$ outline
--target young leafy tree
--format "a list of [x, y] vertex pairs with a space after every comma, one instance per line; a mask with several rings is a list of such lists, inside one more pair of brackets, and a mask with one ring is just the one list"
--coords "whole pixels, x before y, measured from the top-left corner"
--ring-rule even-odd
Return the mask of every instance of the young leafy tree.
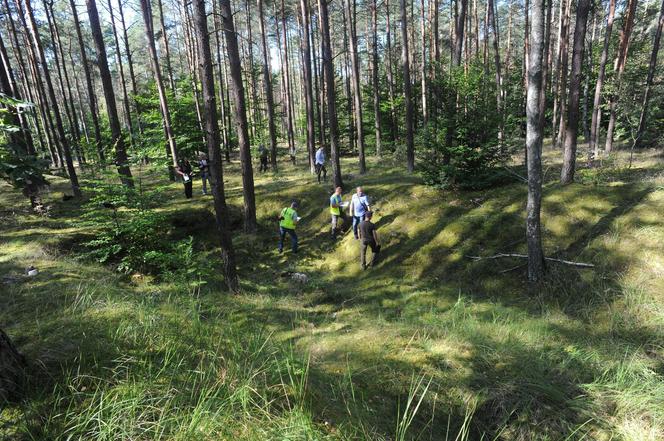
[[243, 193], [244, 203], [244, 230], [249, 233], [254, 233], [257, 228], [255, 199], [253, 175], [246, 109], [244, 88], [242, 80], [242, 68], [233, 18], [230, 0], [220, 0], [220, 12], [224, 29], [227, 53], [230, 65], [230, 83], [234, 107], [234, 113], [239, 145], [242, 170]]
[[113, 85], [108, 63], [105, 45], [99, 19], [98, 11], [95, 0], [86, 0], [87, 7], [93, 39], [95, 43], [97, 55], [97, 63], [99, 70], [105, 99], [108, 118], [111, 131], [112, 142], [115, 149], [115, 154], [116, 166], [122, 182], [128, 187], [133, 188], [133, 181], [131, 172], [129, 166], [117, 110]]
[[585, 45], [585, 39], [587, 23], [591, 0], [579, 0], [577, 6], [576, 22], [575, 26], [571, 76], [569, 88], [569, 101], [564, 148], [563, 165], [561, 173], [561, 183], [566, 184], [571, 183], [574, 179], [577, 144], [577, 136], [579, 121], [579, 108], [581, 76], [583, 64], [583, 60]]
[[527, 124], [526, 144], [527, 156], [528, 191], [526, 213], [526, 235], [528, 250], [528, 279], [531, 283], [540, 281], [544, 272], [544, 257], [541, 236], [541, 221], [540, 217], [542, 193], [542, 177], [541, 156], [543, 136], [543, 127], [540, 123], [539, 113], [540, 109], [539, 100], [541, 95], [544, 34], [544, 0], [533, 0], [530, 12], [531, 37], [528, 70], [528, 84], [526, 104]]
[[204, 0], [193, 0], [193, 6], [194, 24], [198, 38], [198, 48], [200, 56], [199, 68], [201, 81], [205, 119], [205, 137], [210, 165], [211, 180], [215, 211], [216, 227], [220, 238], [224, 273], [229, 290], [234, 293], [239, 291], [239, 284], [237, 275], [234, 250], [228, 224], [229, 215], [225, 200], [221, 152], [219, 147], [220, 141], [215, 93], [213, 66]]

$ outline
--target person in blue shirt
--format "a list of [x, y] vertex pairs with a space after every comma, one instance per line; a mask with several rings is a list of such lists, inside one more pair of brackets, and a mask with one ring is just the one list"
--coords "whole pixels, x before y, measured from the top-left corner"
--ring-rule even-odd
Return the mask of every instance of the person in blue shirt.
[[315, 170], [319, 184], [321, 181], [321, 171], [323, 174], [323, 179], [326, 180], [326, 176], [325, 159], [326, 161], [325, 155], [325, 151], [322, 145], [318, 149], [315, 154]]
[[365, 214], [371, 210], [369, 199], [363, 191], [362, 186], [356, 188], [356, 193], [352, 196], [350, 204], [349, 211], [352, 216], [352, 226], [354, 234], [355, 239], [359, 239], [358, 231], [358, 227], [360, 223], [363, 219]]

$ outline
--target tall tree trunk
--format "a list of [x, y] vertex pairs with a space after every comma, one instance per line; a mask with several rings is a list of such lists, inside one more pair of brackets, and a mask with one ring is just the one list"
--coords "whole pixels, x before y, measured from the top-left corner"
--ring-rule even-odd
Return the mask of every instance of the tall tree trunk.
[[590, 134], [590, 128], [588, 124], [589, 91], [590, 83], [590, 78], [593, 72], [593, 48], [597, 26], [597, 15], [593, 14], [593, 24], [591, 36], [588, 45], [588, 55], [586, 56], [587, 68], [588, 72], [584, 77], [583, 100], [582, 109], [582, 125], [585, 144], [589, 142]]
[[303, 67], [305, 96], [306, 120], [306, 129], [307, 127], [306, 138], [309, 160], [310, 170], [313, 174], [315, 168], [314, 164], [315, 158], [315, 128], [314, 101], [312, 83], [312, 79], [310, 35], [310, 17], [308, 0], [300, 0], [300, 6], [302, 18], [302, 25]]
[[[406, 0], [400, 0], [401, 10], [401, 23], [402, 45], [402, 58], [401, 60], [403, 73], [404, 91], [404, 97], [406, 112], [405, 118], [407, 149], [407, 170], [412, 173], [415, 167], [414, 143], [413, 122], [413, 107], [411, 93], [410, 66], [409, 63], [407, 15], [406, 4]], [[460, 60], [461, 52], [457, 50], [458, 59]], [[466, 5], [466, 0], [462, 0]]]
[[77, 10], [75, 0], [69, 0], [70, 7], [72, 11], [81, 57], [81, 63], [83, 66], [87, 89], [89, 106], [94, 130], [96, 147], [99, 161], [103, 164], [105, 161], [105, 156], [102, 145], [102, 138], [96, 101], [96, 97], [86, 51], [86, 46], [84, 42]]
[[115, 154], [116, 166], [122, 182], [128, 187], [133, 188], [133, 182], [132, 175], [127, 160], [127, 156], [118, 116], [112, 80], [107, 60], [107, 56], [95, 0], [86, 0], [87, 7], [93, 39], [94, 40], [97, 53], [97, 64], [99, 68], [104, 94], [111, 133], [112, 143], [115, 148]]
[[661, 5], [658, 23], [653, 42], [653, 48], [651, 54], [643, 100], [637, 133], [632, 148], [640, 148], [642, 143], [642, 138], [646, 125], [646, 116], [649, 109], [649, 102], [652, 85], [656, 68], [659, 49], [662, 32], [664, 25], [664, 0], [663, 0]]
[[456, 19], [454, 36], [455, 36], [454, 42], [453, 63], [455, 66], [459, 66], [461, 63], [462, 52], [464, 40], [464, 28], [466, 20], [467, 6], [468, 0], [459, 0], [461, 4], [461, 9]]
[[[269, 55], [265, 28], [263, 6], [263, 0], [257, 0], [257, 5], [259, 13], [259, 17], [263, 58], [263, 71], [267, 109], [268, 127], [270, 143], [272, 171], [277, 169], [277, 139], [276, 128], [274, 120], [274, 100], [273, 96], [271, 71], [268, 57]], [[304, 2], [305, 0], [300, 0]]]
[[[225, 69], [224, 68], [225, 65], [222, 54], [222, 38], [220, 34], [222, 30], [222, 26], [220, 17], [218, 13], [214, 13], [213, 16], [216, 51], [218, 78], [219, 76], [219, 88], [218, 86], [221, 127], [222, 140], [227, 161], [230, 162], [230, 156], [229, 147], [230, 143], [228, 131], [229, 129], [226, 118], [226, 98], [224, 82], [225, 75], [224, 74]], [[214, 11], [218, 10], [217, 0], [212, 0], [213, 10]]]
[[351, 64], [351, 78], [353, 91], [355, 123], [358, 149], [359, 169], [360, 174], [366, 173], [365, 150], [365, 146], [363, 126], [362, 103], [360, 81], [360, 70], [358, 57], [356, 21], [355, 10], [355, 0], [345, 0], [346, 12], [348, 17], [349, 31], [349, 44]]
[[281, 14], [282, 24], [283, 48], [284, 53], [283, 57], [284, 61], [283, 70], [284, 77], [286, 112], [286, 125], [289, 148], [292, 163], [295, 164], [296, 160], [296, 155], [293, 122], [294, 117], [293, 106], [291, 91], [291, 82], [289, 54], [288, 47], [287, 27], [285, 5], [285, 1], [281, 0]]
[[[164, 50], [164, 58], [167, 76], [169, 82], [169, 86], [171, 90], [175, 95], [176, 92], [176, 88], [174, 80], [173, 71], [171, 62], [170, 49], [168, 38], [168, 35], [166, 31], [165, 21], [163, 8], [163, 4], [162, 0], [157, 0], [157, 4], [159, 12], [159, 18], [162, 38], [163, 42]], [[154, 31], [152, 31], [153, 39], [154, 41]], [[153, 29], [152, 23], [150, 28]]]
[[547, 92], [549, 77], [549, 62], [551, 53], [551, 46], [550, 42], [552, 21], [552, 6], [553, 0], [545, 0], [546, 4], [546, 19], [545, 26], [543, 55], [542, 68], [542, 84], [540, 89], [539, 106], [539, 124], [542, 129], [542, 140], [544, 137], [544, 130], [546, 117], [547, 99]]
[[623, 24], [623, 28], [621, 32], [618, 55], [614, 63], [615, 79], [615, 90], [619, 92], [612, 94], [610, 98], [609, 109], [609, 119], [606, 137], [605, 150], [607, 154], [611, 152], [613, 144], [613, 138], [616, 119], [616, 112], [617, 100], [621, 87], [622, 76], [625, 69], [628, 52], [631, 33], [633, 26], [637, 3], [637, 0], [629, 0], [626, 10], [626, 15]]
[[497, 110], [500, 121], [498, 140], [502, 145], [503, 139], [504, 122], [503, 113], [503, 90], [501, 72], [500, 52], [499, 49], [500, 45], [498, 28], [494, 8], [494, 0], [487, 0], [487, 8], [488, 20], [493, 30], [494, 63], [496, 72], [495, 74], [496, 90]]
[[133, 63], [133, 57], [130, 48], [128, 35], [123, 8], [121, 0], [118, 0], [118, 8], [120, 16], [120, 21], [122, 28], [123, 39], [125, 52], [127, 59], [127, 63], [129, 71], [132, 98], [131, 100], [133, 104], [135, 113], [136, 113], [137, 127], [140, 134], [144, 133], [143, 132], [140, 111], [136, 98], [138, 95], [137, 83]]
[[177, 167], [178, 156], [176, 143], [172, 127], [166, 92], [162, 78], [154, 37], [153, 18], [150, 4], [150, 0], [140, 0], [142, 14], [144, 22], [149, 55], [154, 78], [157, 88], [160, 105], [160, 109], [163, 120], [163, 128], [167, 145], [166, 150], [167, 159], [170, 155], [172, 165], [169, 169], [171, 179], [174, 179], [174, 168]]
[[113, 33], [116, 52], [116, 60], [120, 76], [119, 77], [123, 98], [123, 105], [127, 129], [129, 132], [131, 141], [133, 144], [134, 131], [130, 108], [128, 93], [127, 94], [126, 80], [124, 72], [124, 63], [123, 63], [115, 18], [111, 0], [107, 0], [107, 3], [111, 20], [112, 29]]
[[390, 129], [392, 137], [392, 141], [396, 141], [399, 137], [398, 124], [396, 116], [395, 101], [396, 97], [393, 66], [392, 57], [392, 39], [391, 32], [390, 5], [389, 0], [385, 0], [386, 16], [386, 39], [387, 51], [386, 55], [387, 63], [387, 77], [390, 106], [390, 112], [391, 120]]
[[324, 71], [326, 95], [331, 151], [331, 159], [333, 172], [333, 176], [335, 187], [343, 187], [339, 154], [338, 125], [336, 110], [336, 96], [332, 52], [329, 25], [329, 18], [327, 0], [318, 0], [318, 5], [320, 17], [320, 23], [322, 62]]
[[234, 249], [230, 233], [229, 222], [229, 213], [226, 205], [223, 177], [221, 152], [219, 146], [220, 142], [214, 82], [213, 64], [210, 46], [204, 0], [193, 0], [194, 25], [198, 36], [198, 43], [200, 56], [199, 73], [201, 81], [205, 119], [205, 136], [210, 167], [211, 180], [215, 211], [216, 227], [220, 238], [223, 267], [225, 278], [230, 291], [236, 294], [239, 290], [239, 285], [236, 268]]
[[427, 92], [427, 79], [426, 34], [425, 2], [425, 0], [420, 0], [420, 14], [421, 52], [420, 78], [421, 90], [422, 116], [423, 125], [426, 125], [428, 121]]
[[561, 183], [566, 184], [571, 183], [574, 177], [576, 156], [580, 93], [580, 86], [585, 45], [585, 38], [590, 5], [591, 0], [579, 0], [577, 6], [571, 76], [569, 90], [569, 101], [564, 150], [563, 163], [561, 174]]
[[240, 58], [236, 33], [234, 25], [230, 0], [220, 0], [220, 10], [226, 41], [226, 46], [230, 67], [230, 73], [231, 87], [235, 111], [234, 113], [238, 137], [242, 172], [244, 207], [244, 228], [247, 233], [254, 233], [257, 228], [253, 173], [251, 161], [250, 141], [249, 139], [245, 100]]
[[378, 45], [377, 20], [377, 0], [372, 0], [371, 5], [371, 25], [372, 29], [371, 33], [372, 43], [372, 81], [373, 99], [374, 119], [375, 141], [376, 155], [381, 156], [381, 135], [380, 112], [379, 72]]
[[29, 32], [30, 32], [35, 53], [42, 67], [44, 78], [52, 109], [55, 117], [57, 133], [60, 144], [62, 147], [66, 166], [74, 196], [81, 197], [81, 192], [76, 171], [74, 167], [70, 147], [65, 132], [58, 103], [45, 56], [39, 35], [30, 0], [22, 0], [23, 14], [27, 19]]
[[560, 16], [561, 24], [559, 43], [559, 58], [557, 68], [558, 81], [556, 83], [556, 88], [554, 96], [553, 123], [553, 132], [552, 136], [555, 146], [561, 146], [563, 141], [565, 120], [566, 101], [568, 66], [568, 61], [569, 25], [571, 10], [571, 0], [562, 0], [564, 4], [561, 17]]
[[606, 25], [605, 37], [602, 52], [600, 58], [599, 70], [595, 88], [592, 116], [591, 119], [590, 136], [588, 148], [588, 154], [589, 158], [593, 157], [597, 158], [599, 154], [599, 131], [601, 115], [601, 99], [607, 61], [616, 6], [616, 0], [609, 0], [609, 7]]
[[543, 127], [540, 123], [540, 106], [539, 99], [541, 95], [542, 77], [542, 65], [544, 38], [544, 0], [533, 0], [531, 8], [531, 36], [528, 73], [529, 78], [526, 103], [527, 125], [526, 145], [527, 155], [528, 193], [526, 211], [526, 235], [528, 250], [528, 279], [531, 283], [540, 281], [544, 272], [544, 256], [542, 247], [540, 214], [542, 194], [542, 176], [541, 157], [543, 134]]

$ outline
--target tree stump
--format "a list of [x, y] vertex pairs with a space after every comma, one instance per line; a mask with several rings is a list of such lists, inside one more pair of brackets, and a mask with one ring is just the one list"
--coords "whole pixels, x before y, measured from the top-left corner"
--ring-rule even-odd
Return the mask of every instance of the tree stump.
[[26, 363], [24, 356], [18, 352], [10, 339], [4, 331], [0, 328], [0, 402], [13, 398], [18, 394], [22, 380]]

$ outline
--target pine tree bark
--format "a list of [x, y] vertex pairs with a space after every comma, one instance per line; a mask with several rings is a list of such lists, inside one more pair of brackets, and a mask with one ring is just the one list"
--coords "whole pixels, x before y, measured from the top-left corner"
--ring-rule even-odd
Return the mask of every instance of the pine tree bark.
[[129, 97], [127, 92], [126, 81], [124, 70], [124, 65], [122, 58], [115, 17], [111, 0], [107, 0], [107, 4], [111, 21], [116, 53], [116, 60], [119, 72], [119, 79], [123, 96], [123, 106], [126, 126], [133, 144], [134, 130], [129, 102]]
[[613, 143], [613, 139], [616, 120], [616, 113], [617, 101], [621, 88], [622, 76], [624, 72], [626, 64], [631, 34], [633, 27], [638, 0], [629, 0], [626, 10], [626, 16], [623, 23], [623, 28], [621, 32], [618, 55], [614, 63], [615, 79], [615, 90], [619, 92], [611, 94], [609, 106], [609, 119], [606, 137], [605, 150], [607, 154], [612, 151]]
[[70, 8], [71, 8], [81, 56], [81, 63], [83, 67], [86, 83], [90, 113], [93, 124], [97, 153], [99, 161], [103, 164], [105, 161], [105, 156], [102, 145], [102, 140], [101, 129], [99, 121], [99, 116], [97, 110], [96, 97], [86, 51], [86, 46], [84, 42], [77, 10], [75, 0], [69, 0]]
[[358, 149], [359, 171], [360, 175], [366, 173], [365, 148], [365, 143], [363, 127], [363, 120], [362, 103], [360, 81], [360, 70], [358, 57], [357, 38], [357, 26], [355, 12], [355, 0], [345, 0], [346, 14], [348, 18], [349, 30], [349, 44], [351, 67], [351, 79], [353, 94], [356, 135]]
[[[226, 113], [226, 96], [224, 82], [225, 77], [224, 72], [225, 71], [224, 67], [226, 63], [223, 62], [222, 49], [222, 38], [220, 34], [222, 30], [222, 26], [219, 14], [214, 13], [213, 24], [214, 22], [214, 28], [217, 64], [217, 68], [219, 80], [218, 92], [219, 96], [219, 103], [221, 127], [221, 135], [225, 154], [226, 152], [226, 160], [230, 162], [230, 155], [229, 148], [230, 144], [229, 135], [229, 125], [227, 124]], [[214, 11], [218, 10], [217, 0], [212, 0], [213, 10]]]
[[589, 158], [597, 158], [599, 155], [599, 131], [601, 116], [601, 108], [602, 90], [604, 82], [609, 49], [616, 6], [616, 0], [609, 0], [609, 8], [607, 18], [605, 36], [602, 52], [600, 58], [599, 70], [595, 88], [592, 115], [591, 119], [590, 136], [588, 148], [588, 154]]
[[55, 119], [58, 139], [63, 151], [65, 163], [74, 196], [79, 198], [82, 194], [80, 188], [76, 171], [74, 167], [70, 148], [68, 140], [66, 136], [62, 119], [46, 59], [41, 42], [30, 0], [22, 0], [21, 4], [23, 16], [27, 19], [28, 27], [31, 37], [34, 50], [39, 62], [41, 65], [46, 87], [50, 101], [50, 105], [53, 111]]
[[461, 61], [463, 52], [462, 52], [464, 44], [464, 29], [466, 20], [467, 6], [467, 0], [459, 0], [461, 4], [461, 9], [456, 19], [454, 35], [454, 41], [453, 64], [458, 67], [461, 63]]
[[132, 98], [131, 101], [133, 104], [136, 117], [138, 131], [141, 135], [143, 132], [140, 111], [136, 98], [138, 94], [138, 92], [135, 71], [134, 72], [133, 58], [130, 47], [126, 23], [122, 4], [120, 0], [118, 0], [118, 7], [123, 38], [125, 52], [127, 59], [127, 63], [129, 72]]
[[655, 72], [657, 65], [657, 61], [662, 31], [664, 24], [664, 0], [663, 0], [661, 5], [658, 23], [655, 35], [653, 41], [653, 48], [651, 54], [649, 65], [643, 100], [637, 133], [633, 143], [632, 149], [641, 147], [642, 143], [642, 139], [646, 126], [646, 118], [649, 107], [650, 96]]
[[244, 89], [242, 78], [241, 64], [236, 33], [234, 25], [230, 0], [220, 0], [220, 10], [226, 42], [226, 46], [230, 67], [230, 83], [235, 112], [234, 113], [238, 137], [242, 172], [244, 207], [244, 228], [246, 233], [254, 233], [257, 228], [253, 173], [246, 110]]
[[308, 0], [300, 0], [300, 7], [302, 18], [302, 27], [303, 66], [305, 101], [306, 125], [306, 138], [310, 170], [314, 174], [315, 148], [315, 126], [314, 103], [312, 80], [311, 54], [310, 37], [310, 16]]
[[540, 106], [539, 99], [541, 95], [544, 35], [544, 0], [533, 0], [531, 8], [531, 38], [528, 71], [529, 78], [526, 102], [527, 124], [526, 144], [527, 156], [528, 192], [526, 211], [526, 234], [528, 250], [528, 281], [537, 282], [542, 279], [544, 271], [544, 256], [542, 247], [540, 214], [541, 210], [542, 188], [542, 177], [541, 156], [543, 136], [543, 127], [540, 123]]
[[15, 398], [20, 394], [20, 387], [24, 374], [24, 370], [26, 366], [26, 361], [24, 356], [20, 354], [7, 334], [0, 328], [0, 403], [10, 399]]
[[160, 104], [160, 109], [163, 120], [163, 126], [165, 137], [167, 143], [166, 150], [167, 157], [170, 156], [172, 166], [169, 168], [171, 179], [174, 179], [174, 168], [177, 167], [178, 158], [177, 147], [172, 127], [166, 92], [161, 73], [159, 59], [156, 51], [156, 47], [154, 38], [153, 19], [151, 8], [149, 0], [140, 0], [142, 14], [144, 22], [149, 55], [154, 78], [157, 88]]
[[320, 23], [322, 62], [324, 73], [328, 120], [331, 151], [331, 158], [334, 183], [335, 187], [343, 187], [339, 153], [339, 131], [336, 110], [336, 95], [333, 63], [331, 45], [327, 0], [318, 0], [318, 5], [320, 17]]
[[561, 173], [561, 184], [568, 184], [574, 181], [575, 167], [577, 144], [577, 136], [579, 121], [580, 86], [581, 80], [587, 23], [590, 7], [591, 0], [579, 0], [577, 5], [576, 22], [575, 26], [571, 76], [569, 90], [569, 103], [566, 127], [563, 161], [563, 165]]
[[296, 160], [295, 138], [293, 124], [294, 115], [292, 95], [291, 92], [291, 82], [290, 63], [287, 27], [285, 5], [285, 1], [281, 0], [281, 11], [283, 46], [284, 55], [283, 56], [284, 63], [282, 67], [284, 76], [284, 93], [286, 108], [286, 125], [289, 148], [289, 155], [290, 153], [292, 163], [295, 164]]
[[391, 121], [390, 128], [392, 140], [393, 142], [397, 140], [399, 136], [395, 105], [396, 94], [395, 87], [392, 54], [392, 40], [391, 31], [390, 8], [389, 0], [385, 0], [386, 16], [386, 45], [387, 49], [386, 53], [387, 65], [387, 69], [388, 95], [390, 103], [390, 113]]
[[[263, 72], [267, 111], [268, 127], [270, 142], [271, 161], [272, 169], [276, 171], [277, 167], [277, 139], [276, 126], [274, 120], [274, 102], [272, 84], [272, 78], [269, 61], [269, 55], [265, 27], [263, 5], [263, 0], [257, 0], [257, 5], [259, 13], [259, 23], [260, 27], [263, 61]], [[305, 0], [300, 0], [304, 2]]]
[[235, 256], [228, 220], [229, 214], [225, 199], [221, 151], [219, 147], [220, 142], [214, 81], [213, 64], [210, 46], [204, 0], [193, 0], [194, 25], [198, 36], [197, 40], [200, 54], [199, 74], [201, 82], [205, 120], [205, 136], [210, 166], [212, 192], [214, 200], [216, 227], [220, 238], [223, 267], [226, 282], [230, 291], [236, 294], [239, 290], [239, 283], [236, 269]]
[[421, 44], [421, 56], [420, 75], [421, 93], [422, 115], [422, 119], [424, 126], [428, 123], [427, 84], [427, 63], [426, 32], [425, 4], [425, 0], [421, 0], [420, 3], [421, 24], [420, 22]]
[[375, 141], [376, 155], [381, 156], [381, 141], [382, 135], [381, 131], [380, 110], [380, 97], [378, 44], [377, 19], [377, 0], [371, 0], [371, 19], [372, 57], [372, 79], [373, 101], [374, 119]]
[[[163, 8], [163, 4], [162, 0], [157, 0], [157, 4], [159, 12], [159, 18], [162, 37], [163, 41], [164, 51], [164, 58], [166, 71], [170, 89], [175, 95], [176, 89], [173, 72], [171, 61], [170, 51], [170, 47], [168, 39], [168, 35], [166, 31], [165, 21]], [[152, 31], [152, 35], [154, 35], [154, 31]], [[153, 27], [151, 24], [151, 30]], [[154, 37], [151, 38], [154, 40]]]
[[[402, 55], [401, 60], [402, 65], [404, 88], [404, 104], [406, 109], [405, 118], [406, 138], [407, 146], [406, 144], [407, 167], [408, 171], [412, 173], [415, 168], [414, 141], [413, 116], [413, 107], [411, 91], [410, 66], [408, 44], [408, 36], [406, 0], [400, 0], [401, 12]], [[461, 54], [459, 49], [455, 53], [460, 61]], [[462, 0], [464, 6], [467, 0]]]
[[122, 183], [129, 188], [133, 188], [133, 181], [131, 172], [129, 166], [116, 105], [112, 79], [108, 65], [105, 45], [99, 19], [98, 11], [95, 0], [86, 0], [87, 7], [93, 39], [95, 43], [97, 55], [97, 63], [99, 70], [104, 94], [111, 133], [112, 143], [115, 148], [115, 163]]
[[498, 142], [502, 144], [503, 138], [504, 123], [503, 114], [503, 89], [501, 71], [500, 51], [499, 48], [500, 47], [499, 36], [495, 14], [494, 5], [494, 0], [487, 0], [487, 8], [488, 20], [491, 25], [493, 32], [494, 63], [496, 72], [495, 74], [496, 90], [496, 98], [497, 110], [500, 122], [498, 137]]

